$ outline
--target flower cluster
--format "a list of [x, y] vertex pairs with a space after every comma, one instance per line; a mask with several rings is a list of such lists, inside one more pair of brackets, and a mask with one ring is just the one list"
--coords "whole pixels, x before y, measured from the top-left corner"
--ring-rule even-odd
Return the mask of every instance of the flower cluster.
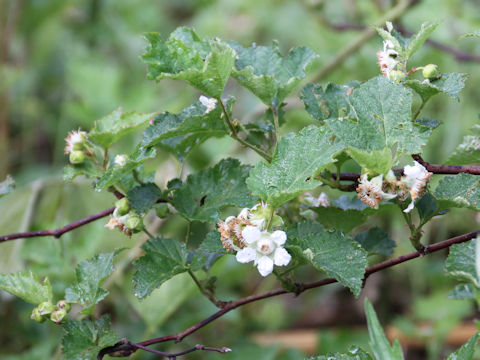
[[278, 216], [273, 214], [273, 209], [264, 203], [255, 205], [252, 209], [244, 208], [237, 217], [231, 216], [224, 221], [219, 220], [218, 225], [218, 230], [221, 235], [221, 240], [224, 248], [228, 251], [232, 250], [236, 251], [236, 259], [241, 263], [247, 263], [253, 261], [259, 272], [263, 276], [269, 275], [273, 270], [274, 265], [279, 266], [285, 266], [290, 262], [291, 256], [283, 247], [286, 241], [287, 237], [285, 232], [280, 230], [269, 232], [267, 227], [283, 225], [283, 220]]
[[43, 302], [33, 309], [32, 313], [30, 317], [33, 320], [37, 322], [43, 322], [47, 319], [49, 319], [57, 324], [59, 324], [63, 322], [67, 319], [67, 315], [70, 309], [70, 304], [65, 301], [67, 300], [59, 300], [55, 306], [49, 301]]
[[115, 208], [113, 212], [112, 216], [109, 221], [105, 226], [111, 229], [117, 228], [124, 233], [129, 236], [134, 232], [142, 231], [143, 227], [143, 222], [141, 218], [132, 210], [130, 208], [127, 198], [122, 198], [115, 203]]
[[383, 181], [383, 175], [379, 175], [369, 180], [366, 174], [362, 175], [361, 179], [357, 188], [358, 197], [363, 202], [369, 206], [376, 209], [382, 200], [389, 200], [396, 198], [403, 202], [410, 196], [411, 202], [403, 212], [409, 213], [414, 207], [414, 202], [424, 194], [427, 185], [433, 173], [427, 171], [426, 168], [415, 160], [413, 166], [408, 165], [404, 167], [404, 175], [398, 180], [391, 169]]
[[393, 49], [394, 45], [390, 40], [383, 41], [383, 50], [376, 53], [377, 58], [378, 60], [377, 65], [378, 63], [381, 73], [385, 76], [390, 77], [396, 73], [393, 73], [399, 62], [397, 59], [399, 53]]

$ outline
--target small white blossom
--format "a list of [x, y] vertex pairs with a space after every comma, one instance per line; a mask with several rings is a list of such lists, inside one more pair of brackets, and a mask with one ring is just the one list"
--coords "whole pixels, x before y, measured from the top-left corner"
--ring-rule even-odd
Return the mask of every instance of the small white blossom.
[[284, 231], [277, 230], [272, 233], [265, 231], [260, 231], [259, 227], [249, 225], [245, 227], [241, 234], [247, 246], [236, 253], [236, 260], [243, 263], [254, 261], [254, 265], [257, 266], [259, 273], [264, 277], [270, 274], [273, 270], [274, 265], [279, 266], [285, 266], [290, 262], [291, 256], [283, 247], [287, 239], [286, 234]]
[[118, 208], [115, 208], [111, 218], [110, 218], [108, 223], [104, 226], [107, 227], [112, 230], [116, 228], [117, 228], [124, 233], [130, 236], [131, 234], [130, 230], [126, 227], [126, 222], [128, 218], [130, 215], [128, 214], [120, 216], [118, 213]]
[[391, 41], [387, 40], [383, 42], [383, 51], [378, 51], [376, 54], [378, 60], [377, 65], [378, 63], [381, 73], [385, 76], [389, 76], [392, 71], [394, 70], [398, 63], [397, 57], [399, 55], [397, 51], [393, 50], [394, 45]]
[[199, 101], [206, 107], [205, 114], [209, 113], [210, 112], [216, 108], [216, 106], [217, 100], [215, 99], [206, 97], [202, 95], [202, 96], [199, 97]]
[[83, 143], [85, 142], [87, 133], [83, 131], [79, 130], [75, 131], [70, 131], [66, 139], [65, 137], [66, 145], [64, 151], [65, 154], [71, 154], [73, 151], [78, 150], [81, 148]]
[[369, 180], [366, 174], [362, 175], [362, 176], [358, 186], [356, 190], [358, 194], [358, 198], [364, 203], [372, 208], [377, 209], [379, 204], [382, 200], [389, 200], [394, 198], [398, 195], [386, 193], [382, 190], [383, 186], [383, 175], [379, 175]]
[[414, 161], [414, 166], [408, 165], [404, 167], [404, 175], [400, 181], [405, 184], [409, 190], [410, 196], [412, 201], [409, 205], [403, 212], [409, 213], [414, 207], [414, 201], [422, 196], [431, 177], [433, 173], [428, 172], [426, 168], [416, 161]]
[[119, 154], [121, 155], [116, 155], [114, 159], [114, 165], [116, 165], [120, 167], [124, 167], [126, 164], [128, 157], [128, 155], [124, 154]]

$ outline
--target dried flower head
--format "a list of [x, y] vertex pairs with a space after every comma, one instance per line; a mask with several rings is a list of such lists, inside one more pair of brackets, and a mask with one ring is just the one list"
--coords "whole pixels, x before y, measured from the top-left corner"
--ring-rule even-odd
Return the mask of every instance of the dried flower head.
[[395, 198], [397, 194], [390, 194], [383, 191], [383, 175], [379, 175], [369, 180], [365, 173], [361, 178], [360, 182], [356, 190], [358, 194], [358, 198], [364, 203], [373, 208], [377, 209], [379, 204], [383, 200], [389, 200]]
[[393, 70], [394, 70], [398, 63], [397, 57], [399, 55], [397, 51], [393, 50], [393, 44], [390, 40], [383, 41], [383, 50], [376, 53], [377, 58], [378, 60], [377, 64], [379, 65], [380, 70], [383, 75], [388, 77]]
[[419, 198], [424, 194], [427, 185], [430, 179], [433, 174], [430, 172], [428, 172], [426, 168], [416, 161], [414, 161], [414, 166], [408, 165], [404, 167], [404, 176], [400, 179], [406, 186], [409, 190], [410, 196], [412, 201], [409, 206], [403, 211], [409, 213], [414, 207], [414, 201]]

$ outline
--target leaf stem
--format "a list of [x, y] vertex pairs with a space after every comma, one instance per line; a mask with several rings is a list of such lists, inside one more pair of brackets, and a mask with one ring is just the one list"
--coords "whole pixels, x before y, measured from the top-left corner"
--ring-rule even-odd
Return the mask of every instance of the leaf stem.
[[414, 121], [420, 114], [423, 108], [427, 102], [429, 100], [424, 101], [422, 98], [422, 101], [419, 107], [415, 113], [412, 118], [412, 121]]
[[273, 153], [275, 153], [276, 147], [278, 143], [279, 126], [278, 113], [278, 107], [276, 107], [272, 106], [271, 109], [273, 117], [274, 132], [273, 134], [274, 136], [273, 141], [274, 139], [273, 149]]
[[224, 105], [221, 99], [222, 98], [216, 98], [219, 103], [221, 107], [229, 130], [230, 130], [229, 135], [234, 139], [246, 147], [250, 148], [258, 154], [269, 162], [273, 161], [272, 160], [272, 157], [261, 149], [252, 144], [251, 144], [244, 140], [239, 137], [236, 130]]
[[221, 301], [216, 298], [212, 292], [205, 288], [200, 280], [199, 280], [191, 269], [186, 270], [190, 276], [193, 280], [199, 289], [201, 293], [213, 303], [216, 307], [221, 308], [225, 305], [225, 302]]

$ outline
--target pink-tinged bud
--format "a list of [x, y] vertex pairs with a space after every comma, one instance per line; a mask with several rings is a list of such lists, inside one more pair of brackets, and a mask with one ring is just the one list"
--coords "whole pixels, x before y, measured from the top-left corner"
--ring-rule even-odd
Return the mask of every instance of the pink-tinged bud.
[[63, 321], [66, 320], [67, 316], [67, 310], [66, 312], [63, 308], [62, 310], [58, 310], [53, 312], [50, 317], [51, 321], [56, 322], [54, 323], [59, 324]]
[[70, 304], [65, 300], [61, 300], [57, 302], [56, 306], [58, 310], [64, 310], [68, 312], [70, 309]]
[[41, 323], [45, 321], [45, 317], [41, 314], [37, 306], [36, 308], [34, 308], [30, 317], [33, 320], [37, 322]]
[[44, 302], [40, 304], [39, 305], [37, 308], [39, 311], [40, 315], [48, 315], [52, 313], [55, 309], [54, 305], [50, 302]]

